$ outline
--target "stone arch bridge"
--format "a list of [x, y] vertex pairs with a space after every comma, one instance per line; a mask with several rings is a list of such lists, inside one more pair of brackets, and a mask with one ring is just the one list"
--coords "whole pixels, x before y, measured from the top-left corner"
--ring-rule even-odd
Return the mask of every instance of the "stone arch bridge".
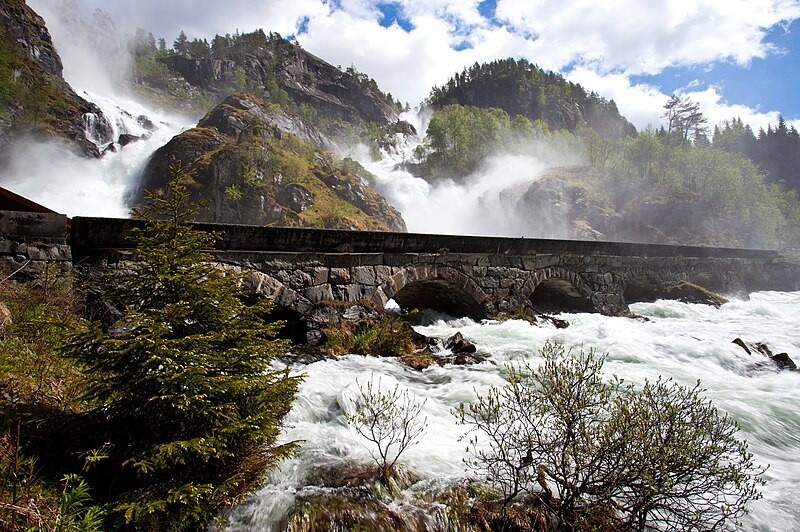
[[[722, 293], [741, 292], [764, 289], [800, 290], [800, 268], [777, 251], [521, 238], [504, 238], [284, 228], [218, 224], [197, 224], [201, 228], [220, 231], [225, 235], [213, 252], [220, 263], [243, 272], [248, 290], [257, 296], [274, 298], [278, 309], [302, 318], [321, 302], [371, 302], [382, 307], [391, 297], [403, 308], [430, 308], [479, 319], [528, 307], [544, 310], [565, 309], [591, 310], [611, 315], [625, 313], [630, 302], [666, 297], [668, 287], [685, 280]], [[76, 217], [71, 220], [70, 245], [74, 263], [89, 264], [125, 259], [131, 248], [124, 235], [138, 222], [132, 220]]]

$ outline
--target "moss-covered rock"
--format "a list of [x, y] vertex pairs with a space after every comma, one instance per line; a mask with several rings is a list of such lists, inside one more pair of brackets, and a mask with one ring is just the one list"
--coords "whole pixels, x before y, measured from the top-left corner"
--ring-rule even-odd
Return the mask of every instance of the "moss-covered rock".
[[235, 93], [207, 114], [196, 127], [177, 136], [153, 155], [144, 172], [141, 186], [132, 192], [130, 203], [135, 206], [141, 203], [144, 189], [155, 190], [164, 186], [169, 178], [169, 166], [179, 162], [193, 170], [192, 199], [208, 201], [199, 218], [204, 221], [341, 229], [389, 231], [405, 231], [405, 225], [399, 213], [367, 184], [370, 176], [359, 164], [351, 160], [342, 161], [321, 147], [332, 145], [322, 133], [299, 117], [249, 95]]
[[687, 281], [682, 281], [670, 287], [667, 291], [667, 296], [671, 298], [678, 299], [682, 302], [704, 304], [719, 307], [729, 301], [727, 299], [700, 286]]

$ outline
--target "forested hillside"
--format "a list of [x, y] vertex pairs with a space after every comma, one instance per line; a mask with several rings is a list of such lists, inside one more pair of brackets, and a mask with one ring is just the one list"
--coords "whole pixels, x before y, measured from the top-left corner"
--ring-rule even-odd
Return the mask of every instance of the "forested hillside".
[[571, 132], [582, 126], [588, 126], [607, 138], [618, 139], [635, 132], [635, 128], [620, 114], [614, 101], [604, 99], [594, 92], [589, 92], [580, 85], [567, 81], [558, 73], [546, 71], [524, 60], [510, 58], [487, 63], [474, 65], [453, 76], [444, 86], [433, 88], [428, 103], [435, 108], [455, 104], [485, 108], [497, 108], [505, 110], [512, 118], [522, 114], [531, 121], [542, 120], [553, 130], [565, 129]]
[[800, 135], [794, 126], [789, 126], [781, 116], [776, 126], [769, 125], [766, 130], [760, 129], [757, 135], [753, 133], [752, 129], [739, 118], [724, 123], [714, 129], [713, 141], [714, 145], [733, 153], [740, 153], [755, 162], [765, 173], [769, 182], [783, 181], [786, 186], [795, 190], [800, 190]]
[[[738, 119], [717, 130], [712, 143], [705, 134], [705, 119], [697, 106], [686, 99], [672, 98], [665, 104], [665, 114], [670, 114], [670, 127], [632, 132], [621, 138], [605, 136], [590, 128], [552, 130], [542, 119], [532, 123], [523, 115], [512, 117], [502, 109], [449, 105], [436, 110], [411, 168], [430, 179], [447, 178], [466, 183], [480, 175], [488, 158], [500, 154], [524, 154], [555, 168], [530, 185], [502, 193], [510, 215], [517, 219], [521, 235], [742, 247], [792, 247], [800, 244], [800, 208], [796, 192], [765, 172], [765, 168], [744, 155], [730, 128], [745, 129]], [[753, 147], [769, 146], [767, 139], [793, 138], [792, 130], [781, 125], [753, 143]], [[554, 233], [544, 220], [561, 220], [563, 229]], [[777, 161], [793, 157], [784, 151]]]

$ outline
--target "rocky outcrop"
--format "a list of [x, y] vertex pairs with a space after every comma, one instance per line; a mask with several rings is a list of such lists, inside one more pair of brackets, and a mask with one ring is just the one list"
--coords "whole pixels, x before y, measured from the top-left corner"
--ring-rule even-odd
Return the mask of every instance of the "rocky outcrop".
[[260, 31], [242, 36], [217, 57], [198, 59], [175, 56], [157, 59], [190, 84], [214, 92], [229, 92], [232, 85], [232, 79], [239, 75], [250, 86], [266, 90], [266, 97], [276, 96], [269, 94], [271, 87], [285, 91], [298, 104], [307, 104], [325, 118], [353, 123], [364, 122], [374, 122], [382, 126], [397, 122], [398, 118], [395, 108], [381, 92], [368, 85], [356, 72], [345, 72], [275, 34], [267, 35]]
[[199, 128], [212, 128], [231, 138], [237, 138], [255, 124], [267, 124], [283, 132], [292, 134], [302, 141], [312, 145], [322, 150], [335, 152], [339, 151], [339, 146], [318, 129], [301, 118], [275, 106], [269, 107], [264, 105], [264, 102], [250, 95], [240, 93], [231, 95], [204, 116], [198, 124]]
[[[62, 77], [63, 66], [53, 44], [43, 19], [20, 0], [10, 0], [0, 4], [0, 148], [10, 144], [17, 138], [27, 135], [61, 139], [73, 144], [84, 154], [96, 157], [101, 154], [98, 144], [110, 142], [110, 124], [97, 106], [78, 96]], [[99, 139], [88, 139], [86, 133], [87, 126], [93, 126]]]
[[335, 148], [335, 144], [318, 130], [297, 116], [246, 94], [233, 94], [205, 116], [196, 127], [177, 136], [154, 153], [144, 172], [141, 186], [131, 192], [130, 203], [135, 206], [143, 200], [142, 189], [157, 190], [170, 179], [170, 166], [179, 161], [193, 172], [192, 192], [194, 199], [208, 202], [200, 215], [201, 221], [365, 230], [405, 231], [405, 225], [399, 213], [366, 184], [370, 176], [358, 163], [348, 159], [342, 161], [319, 147]]

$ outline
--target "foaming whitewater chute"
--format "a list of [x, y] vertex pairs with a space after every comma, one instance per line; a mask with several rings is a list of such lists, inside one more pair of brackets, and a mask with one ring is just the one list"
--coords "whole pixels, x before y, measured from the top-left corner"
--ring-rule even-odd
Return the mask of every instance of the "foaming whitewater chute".
[[82, 118], [85, 138], [97, 146], [101, 159], [92, 159], [81, 156], [68, 145], [39, 139], [17, 142], [4, 158], [3, 186], [51, 209], [69, 215], [126, 217], [130, 211], [124, 200], [130, 188], [137, 185], [142, 170], [151, 154], [183, 129], [193, 124], [192, 119], [151, 108], [123, 94], [119, 86], [130, 73], [130, 54], [126, 39], [119, 35], [107, 15], [97, 11], [91, 18], [82, 16], [73, 2], [62, 0], [44, 2], [31, 0], [30, 4], [45, 19], [55, 47], [63, 61], [65, 78], [81, 97], [96, 104], [102, 113], [86, 113]]

